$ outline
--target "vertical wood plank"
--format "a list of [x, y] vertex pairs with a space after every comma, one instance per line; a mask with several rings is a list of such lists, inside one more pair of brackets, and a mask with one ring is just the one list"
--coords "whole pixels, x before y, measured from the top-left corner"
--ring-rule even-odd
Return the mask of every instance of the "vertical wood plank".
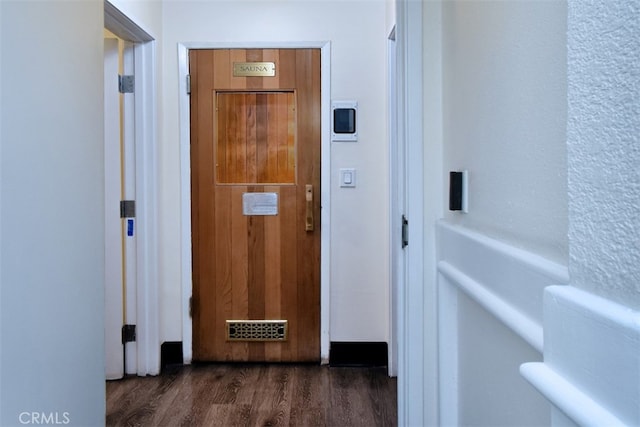
[[261, 93], [256, 96], [256, 115], [257, 153], [256, 157], [258, 174], [257, 177], [257, 181], [263, 183], [268, 182], [268, 172], [265, 166], [267, 159], [267, 151], [266, 142], [268, 134], [268, 105], [267, 94]]
[[[213, 300], [207, 300], [216, 315], [204, 325], [208, 334], [213, 334], [214, 339], [208, 341], [213, 341], [207, 349], [209, 354], [216, 355], [217, 360], [232, 360], [232, 354], [224, 344], [226, 340], [226, 320], [233, 319], [233, 302], [234, 278], [232, 268], [233, 261], [232, 254], [234, 237], [232, 227], [232, 188], [224, 186], [218, 186], [216, 190], [215, 223], [215, 230], [216, 250], [209, 262], [214, 268], [214, 281], [211, 286], [215, 296]], [[209, 328], [214, 330], [209, 332]]]
[[[213, 75], [213, 89], [231, 88], [231, 79], [233, 72], [232, 68], [231, 50], [227, 49], [218, 49], [211, 51], [214, 57], [215, 66], [211, 71]], [[205, 50], [200, 50], [196, 52], [205, 52]], [[205, 53], [201, 54], [205, 56]]]
[[284, 182], [292, 182], [297, 183], [296, 174], [297, 153], [296, 144], [297, 146], [296, 139], [297, 120], [296, 111], [296, 100], [297, 98], [294, 92], [288, 93], [288, 103], [287, 114], [288, 118], [287, 139], [287, 151], [286, 155], [287, 161], [287, 180]]
[[[233, 186], [231, 189], [231, 219], [230, 226], [232, 234], [231, 262], [232, 280], [232, 296], [231, 319], [249, 319], [248, 294], [248, 251], [247, 238], [248, 230], [247, 217], [242, 214], [242, 193], [247, 192], [247, 188], [243, 186]], [[248, 348], [247, 343], [241, 342], [235, 342], [231, 344], [233, 360], [246, 360], [248, 356]]]
[[[192, 81], [193, 92], [190, 98], [190, 108], [191, 116], [190, 121], [191, 127], [190, 152], [191, 174], [191, 198], [192, 246], [193, 250], [192, 263], [192, 279], [193, 283], [192, 292], [193, 301], [198, 301], [200, 298], [200, 286], [198, 286], [201, 274], [203, 274], [199, 260], [200, 246], [199, 248], [200, 236], [200, 199], [199, 152], [199, 117], [200, 111], [198, 107], [198, 93], [197, 88], [199, 56], [195, 51], [189, 51], [189, 58], [190, 70]], [[193, 311], [194, 316], [192, 321], [193, 331], [193, 357], [196, 358], [202, 355], [201, 349], [202, 345], [200, 322], [196, 311]]]
[[246, 122], [247, 126], [246, 130], [247, 152], [247, 156], [246, 165], [247, 169], [246, 180], [247, 183], [259, 183], [257, 170], [258, 166], [257, 151], [257, 134], [256, 111], [256, 93], [250, 92], [244, 95], [246, 108], [247, 117]]
[[279, 54], [280, 50], [276, 49], [266, 49], [262, 51], [262, 62], [274, 62], [276, 67], [276, 75], [272, 77], [264, 77], [262, 87], [265, 89], [280, 89], [280, 63]]
[[[197, 166], [193, 173], [192, 181], [197, 181], [193, 195], [198, 208], [192, 209], [193, 215], [192, 219], [197, 225], [196, 231], [198, 238], [193, 242], [197, 250], [193, 259], [196, 268], [194, 278], [196, 285], [194, 295], [197, 302], [215, 299], [215, 288], [213, 279], [215, 271], [210, 258], [216, 249], [216, 243], [213, 237], [213, 225], [215, 198], [215, 194], [210, 191], [210, 185], [213, 181], [213, 171], [212, 164], [213, 154], [210, 142], [213, 138], [212, 114], [213, 104], [211, 92], [212, 74], [206, 70], [213, 68], [213, 55], [208, 52], [199, 57], [194, 68], [195, 73], [194, 78], [196, 87], [200, 87], [199, 95], [192, 99], [192, 104], [195, 108], [196, 112], [202, 119], [197, 122], [196, 132], [192, 155]], [[214, 314], [207, 310], [198, 310], [194, 321], [198, 322], [202, 327], [197, 329], [200, 333], [194, 334], [194, 341], [202, 346], [203, 351], [209, 352], [212, 344], [208, 338], [213, 331], [209, 328]], [[202, 158], [205, 162], [198, 162]]]
[[[257, 320], [265, 319], [265, 261], [266, 256], [265, 227], [265, 216], [247, 216], [248, 230], [247, 237], [248, 247], [248, 319]], [[264, 361], [264, 343], [258, 342], [252, 342], [248, 343], [249, 361]], [[265, 188], [258, 186], [247, 187], [249, 192], [263, 192]]]
[[266, 174], [271, 182], [280, 182], [278, 174], [278, 164], [277, 160], [278, 148], [278, 140], [279, 136], [278, 132], [280, 120], [287, 118], [279, 116], [279, 109], [277, 108], [279, 96], [279, 94], [266, 94], [268, 115], [267, 120], [266, 150], [267, 154], [266, 159]]
[[214, 113], [214, 119], [215, 139], [214, 144], [216, 151], [214, 154], [213, 163], [215, 167], [215, 183], [226, 182], [228, 178], [226, 165], [227, 151], [227, 136], [226, 132], [227, 128], [227, 112], [229, 108], [226, 103], [228, 99], [220, 94], [214, 92], [215, 94]]
[[225, 119], [226, 147], [226, 156], [225, 160], [228, 180], [227, 182], [237, 182], [236, 160], [237, 152], [236, 148], [237, 130], [237, 113], [236, 106], [237, 102], [234, 97], [229, 97], [226, 104], [227, 110]]
[[233, 49], [229, 51], [229, 60], [228, 64], [229, 76], [229, 84], [224, 88], [235, 89], [247, 89], [247, 77], [237, 77], [233, 76], [233, 62], [247, 62], [246, 57], [246, 50], [242, 49]]
[[297, 299], [298, 287], [297, 272], [298, 266], [297, 262], [290, 262], [298, 257], [297, 226], [298, 228], [296, 186], [282, 186], [281, 191], [282, 196], [280, 208], [281, 224], [286, 225], [281, 228], [281, 278], [281, 296], [282, 318], [289, 321], [289, 340], [281, 345], [282, 360], [297, 360], [298, 332], [298, 308]]
[[[264, 306], [264, 318], [272, 320], [281, 320], [281, 299], [282, 291], [281, 268], [283, 260], [281, 254], [281, 235], [282, 223], [281, 225], [282, 213], [278, 215], [265, 217], [265, 297], [263, 302]], [[281, 361], [281, 343], [277, 342], [275, 343], [265, 343], [265, 361]], [[265, 191], [278, 193], [280, 202], [283, 196], [280, 191], [281, 186], [265, 187]], [[282, 210], [281, 205], [279, 207], [280, 213]]]
[[[213, 123], [217, 132], [217, 141], [216, 145], [218, 149], [214, 163], [217, 167], [218, 171], [216, 175], [219, 181], [224, 182], [221, 177], [228, 177], [230, 172], [227, 169], [227, 160], [230, 155], [226, 150], [227, 138], [227, 122], [228, 118], [226, 115], [230, 107], [226, 104], [218, 105], [219, 111], [213, 114], [220, 113], [219, 119], [219, 123]], [[230, 49], [221, 49], [219, 50], [212, 50], [214, 65], [211, 71], [213, 75], [213, 80], [211, 89], [226, 88], [230, 86], [232, 71], [229, 67], [231, 66]], [[196, 51], [200, 53], [206, 51]], [[192, 97], [194, 91], [192, 89]], [[219, 100], [224, 102], [224, 99]]]
[[279, 51], [279, 67], [277, 71], [279, 75], [279, 88], [284, 89], [295, 89], [296, 85], [296, 49], [284, 49]]
[[301, 201], [298, 206], [298, 263], [298, 286], [306, 291], [298, 293], [296, 305], [305, 309], [299, 312], [299, 340], [304, 340], [305, 345], [298, 346], [298, 360], [317, 360], [320, 342], [319, 325], [319, 263], [320, 259], [319, 246], [319, 232], [304, 232], [306, 217], [305, 190], [305, 184], [314, 184], [314, 229], [319, 231], [319, 194], [320, 171], [319, 164], [313, 159], [319, 159], [320, 143], [320, 112], [319, 108], [320, 86], [320, 54], [318, 49], [301, 49], [296, 51], [296, 86], [298, 91], [297, 114], [299, 118], [305, 117], [304, 126], [298, 123], [298, 180], [297, 199]]
[[[260, 89], [264, 87], [264, 77], [253, 76], [251, 77], [246, 77], [246, 89]], [[263, 51], [260, 49], [247, 49], [246, 52], [246, 62], [263, 62]]]
[[245, 100], [246, 96], [234, 96], [235, 104], [235, 108], [232, 113], [235, 119], [235, 137], [233, 141], [236, 153], [235, 160], [235, 176], [232, 182], [237, 183], [247, 183], [247, 166], [246, 162], [247, 158], [247, 146], [246, 135], [247, 123], [247, 108]]

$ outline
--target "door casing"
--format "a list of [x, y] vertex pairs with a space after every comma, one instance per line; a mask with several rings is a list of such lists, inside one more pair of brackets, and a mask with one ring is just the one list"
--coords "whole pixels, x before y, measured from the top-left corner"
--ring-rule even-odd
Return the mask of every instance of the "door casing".
[[122, 356], [124, 350], [121, 340], [121, 329], [124, 322], [124, 296], [122, 275], [123, 271], [122, 225], [119, 213], [119, 203], [122, 191], [121, 155], [120, 96], [118, 89], [118, 83], [117, 78], [120, 59], [118, 39], [104, 36], [105, 108], [105, 271], [105, 372], [107, 380], [118, 379], [124, 377], [124, 360]]
[[395, 34], [395, 25], [388, 38], [387, 44], [388, 48], [388, 92], [389, 136], [390, 186], [391, 190], [390, 211], [389, 217], [390, 221], [390, 286], [389, 315], [390, 321], [388, 355], [388, 372], [390, 376], [398, 376], [398, 292], [404, 281], [405, 267], [404, 252], [401, 244], [402, 236], [402, 228], [401, 224], [402, 216], [405, 212], [405, 184], [404, 165], [405, 153], [404, 140], [398, 138], [397, 75], [397, 58]]
[[326, 364], [329, 360], [330, 290], [330, 206], [331, 172], [330, 145], [330, 109], [331, 105], [330, 70], [330, 49], [331, 45], [329, 41], [314, 42], [268, 43], [263, 42], [233, 43], [182, 43], [178, 45], [179, 85], [179, 110], [181, 181], [181, 275], [183, 328], [183, 361], [186, 365], [192, 361], [192, 320], [190, 316], [190, 300], [192, 295], [193, 281], [192, 276], [191, 223], [190, 105], [187, 91], [188, 61], [188, 50], [193, 49], [275, 49], [298, 48], [318, 48], [321, 52], [321, 215], [320, 305], [320, 355], [321, 363]]
[[156, 106], [155, 41], [153, 37], [133, 20], [109, 2], [104, 0], [104, 27], [122, 39], [133, 42], [133, 65], [136, 71], [135, 76], [136, 100], [133, 110], [133, 120], [136, 126], [132, 130], [135, 141], [135, 173], [134, 182], [136, 198], [136, 211], [135, 232], [137, 236], [135, 260], [136, 287], [130, 291], [135, 295], [135, 304], [131, 307], [132, 313], [136, 320], [137, 333], [135, 347], [135, 359], [130, 361], [129, 365], [137, 375], [157, 375], [160, 371], [160, 325], [158, 299], [158, 276], [159, 264], [158, 260], [157, 177], [157, 111]]

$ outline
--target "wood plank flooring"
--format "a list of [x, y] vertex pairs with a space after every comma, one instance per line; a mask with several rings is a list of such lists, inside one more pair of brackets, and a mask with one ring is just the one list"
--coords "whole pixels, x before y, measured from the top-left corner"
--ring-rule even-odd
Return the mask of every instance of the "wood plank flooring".
[[123, 380], [107, 382], [107, 405], [106, 426], [328, 426], [332, 427], [361, 426], [397, 426], [396, 378], [388, 378], [386, 368], [332, 367], [307, 364], [198, 364], [176, 368], [157, 377], [131, 377]]

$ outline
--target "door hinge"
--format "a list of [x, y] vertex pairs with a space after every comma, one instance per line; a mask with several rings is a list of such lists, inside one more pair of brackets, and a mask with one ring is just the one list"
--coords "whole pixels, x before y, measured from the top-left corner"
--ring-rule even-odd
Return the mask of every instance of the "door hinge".
[[409, 224], [407, 219], [404, 214], [403, 216], [402, 214], [402, 231], [401, 235], [402, 241], [402, 246], [403, 250], [409, 243], [408, 236], [408, 226]]
[[119, 92], [124, 94], [125, 93], [134, 93], [134, 76], [132, 75], [120, 75], [118, 76], [119, 84]]
[[120, 218], [135, 218], [135, 200], [122, 200], [124, 201], [120, 201]]
[[189, 317], [192, 318], [193, 316], [193, 297], [190, 297], [189, 300]]
[[136, 325], [132, 325], [126, 324], [122, 326], [122, 344], [125, 344], [129, 342], [135, 342], [136, 340]]
[[187, 94], [191, 94], [191, 78], [189, 73], [186, 77], [186, 90]]

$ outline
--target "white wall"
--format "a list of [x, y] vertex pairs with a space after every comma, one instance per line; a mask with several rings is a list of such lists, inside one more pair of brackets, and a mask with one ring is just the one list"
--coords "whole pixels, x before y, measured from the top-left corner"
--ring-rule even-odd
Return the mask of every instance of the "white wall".
[[21, 2], [1, 1], [0, 6], [2, 43], [1, 98], [1, 236], [1, 302], [0, 425], [20, 425], [20, 421], [30, 421], [31, 412], [72, 425], [102, 425], [105, 413], [104, 368], [104, 239], [103, 104], [103, 7], [101, 2]]
[[[178, 107], [178, 81], [177, 44], [181, 42], [267, 42], [280, 43], [331, 40], [331, 80], [332, 98], [359, 101], [359, 141], [355, 143], [334, 143], [331, 149], [332, 188], [331, 205], [331, 341], [386, 341], [388, 337], [388, 171], [388, 157], [386, 123], [386, 39], [385, 2], [340, 1], [336, 2], [316, 1], [262, 2], [238, 1], [165, 1], [163, 12], [163, 122], [160, 155], [161, 274], [163, 326], [162, 335], [164, 341], [180, 341], [182, 332], [180, 250], [181, 234], [189, 231], [180, 229], [180, 165]], [[337, 180], [340, 167], [353, 167], [357, 169], [357, 189], [340, 189]]]
[[[542, 360], [543, 340], [542, 292], [546, 286], [567, 283], [568, 237], [566, 126], [567, 119], [566, 36], [566, 1], [480, 2], [449, 0], [441, 2], [442, 75], [442, 113], [442, 130], [432, 125], [426, 128], [425, 148], [433, 144], [433, 138], [442, 137], [442, 188], [431, 193], [443, 197], [445, 220], [438, 225], [438, 267], [440, 423], [466, 425], [543, 425], [551, 423], [551, 406], [520, 376], [519, 365], [525, 362]], [[469, 170], [469, 214], [448, 212], [448, 171]], [[426, 159], [440, 154], [437, 146], [427, 150]], [[425, 70], [434, 66], [425, 61]]]
[[568, 258], [567, 222], [566, 127], [567, 120], [566, 91], [566, 1], [502, 1], [476, 2], [451, 0], [443, 2], [444, 160], [445, 184], [449, 182], [448, 171], [468, 169], [469, 173], [469, 214], [447, 213], [446, 218], [459, 224], [565, 264]]
[[508, 426], [535, 425], [540, 426], [550, 424], [550, 405], [519, 375], [519, 367], [523, 362], [541, 360], [540, 352], [526, 343], [507, 325], [503, 324], [471, 298], [461, 293], [458, 298], [459, 356], [459, 377], [462, 381], [459, 390], [459, 426], [482, 425], [503, 425]]

